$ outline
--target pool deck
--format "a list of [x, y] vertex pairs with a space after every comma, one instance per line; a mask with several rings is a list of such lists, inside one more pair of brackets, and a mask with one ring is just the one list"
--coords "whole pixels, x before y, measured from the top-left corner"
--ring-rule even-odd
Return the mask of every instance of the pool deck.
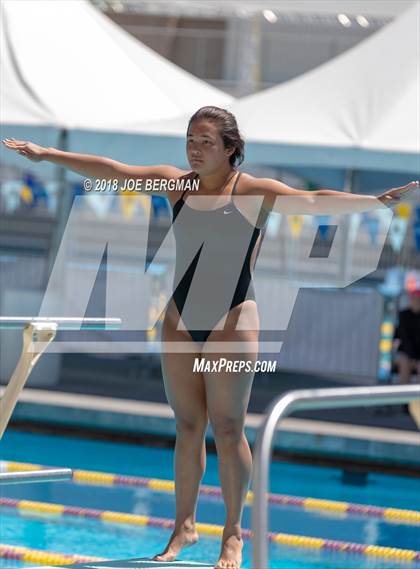
[[[21, 395], [13, 416], [13, 421], [36, 422], [59, 425], [74, 428], [86, 428], [138, 435], [155, 435], [174, 438], [176, 434], [173, 410], [166, 404], [113, 398], [94, 395], [78, 394], [26, 388]], [[274, 445], [276, 450], [290, 453], [314, 455], [340, 459], [363, 460], [408, 467], [420, 467], [420, 454], [418, 450], [420, 439], [419, 431], [374, 427], [289, 417], [282, 421], [275, 438]], [[257, 430], [263, 419], [263, 415], [248, 413], [246, 420], [246, 434], [251, 444], [255, 441]], [[209, 427], [207, 439], [213, 441], [213, 435]]]

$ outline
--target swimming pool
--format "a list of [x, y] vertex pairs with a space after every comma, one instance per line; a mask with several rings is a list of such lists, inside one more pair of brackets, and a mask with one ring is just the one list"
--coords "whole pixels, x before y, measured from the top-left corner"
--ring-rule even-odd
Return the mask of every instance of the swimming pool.
[[[151, 556], [163, 548], [171, 532], [170, 528], [105, 523], [97, 519], [73, 516], [66, 517], [36, 512], [20, 512], [16, 508], [2, 505], [0, 543], [65, 553], [116, 559]], [[9, 430], [1, 441], [0, 454], [1, 460], [20, 461], [168, 480], [172, 479], [172, 451], [167, 449], [68, 437], [20, 432]], [[275, 462], [271, 468], [271, 492], [413, 510], [420, 510], [420, 479], [369, 473], [365, 485], [344, 484], [340, 469]], [[406, 549], [420, 549], [419, 525], [390, 522], [374, 516], [348, 516], [330, 511], [309, 511], [290, 505], [270, 505], [270, 531]], [[100, 510], [108, 510], [158, 518], [173, 519], [175, 514], [173, 493], [154, 491], [147, 487], [79, 484], [66, 482], [2, 487], [2, 500], [27, 500]], [[375, 557], [337, 553], [320, 549], [305, 549], [270, 543], [270, 569], [345, 569], [390, 568], [402, 565], [397, 561], [387, 561]], [[199, 544], [182, 554], [181, 559], [214, 563], [219, 553], [220, 538], [202, 534]], [[224, 517], [223, 503], [218, 495], [200, 495], [197, 518], [201, 523], [222, 525]], [[216, 456], [209, 454], [203, 484], [218, 485]], [[251, 542], [245, 540], [243, 568], [251, 567]], [[1, 568], [18, 567], [19, 563], [0, 558]], [[250, 509], [247, 505], [242, 526], [250, 529]]]

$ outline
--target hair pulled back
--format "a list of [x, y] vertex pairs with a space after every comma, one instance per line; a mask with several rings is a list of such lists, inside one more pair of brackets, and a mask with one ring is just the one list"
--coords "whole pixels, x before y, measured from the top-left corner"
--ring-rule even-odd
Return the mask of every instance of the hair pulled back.
[[225, 109], [213, 106], [204, 106], [196, 111], [189, 120], [188, 129], [192, 123], [198, 120], [206, 120], [216, 124], [219, 128], [220, 134], [222, 138], [225, 148], [234, 148], [234, 151], [229, 158], [230, 164], [233, 166], [238, 166], [244, 161], [244, 142], [239, 131], [235, 116], [230, 112]]

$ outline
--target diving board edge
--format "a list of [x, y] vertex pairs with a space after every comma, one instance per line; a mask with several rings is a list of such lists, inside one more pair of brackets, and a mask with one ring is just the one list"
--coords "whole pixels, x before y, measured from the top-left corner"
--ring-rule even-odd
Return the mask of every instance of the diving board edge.
[[148, 558], [132, 558], [134, 559], [120, 560], [113, 560], [97, 562], [79, 563], [70, 565], [40, 566], [33, 566], [28, 569], [53, 569], [59, 567], [63, 567], [75, 569], [151, 569], [214, 569], [214, 564], [209, 564], [190, 561], [174, 561], [170, 562], [154, 561]]

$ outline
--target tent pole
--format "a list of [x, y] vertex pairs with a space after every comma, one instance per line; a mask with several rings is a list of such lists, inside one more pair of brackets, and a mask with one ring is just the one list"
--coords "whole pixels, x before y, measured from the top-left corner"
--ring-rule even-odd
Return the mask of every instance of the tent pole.
[[[71, 210], [73, 199], [72, 192], [67, 188], [66, 169], [62, 166], [58, 166], [56, 176], [58, 183], [58, 194], [56, 216], [51, 237], [50, 245], [48, 253], [47, 272], [47, 282], [51, 275], [64, 231]], [[68, 151], [68, 129], [61, 129], [59, 133], [58, 142], [57, 146], [59, 150]], [[60, 275], [63, 273], [60, 270]]]
[[[351, 271], [352, 257], [350, 249], [350, 215], [346, 215], [344, 222], [344, 227], [343, 250], [340, 259], [340, 273], [343, 283], [347, 282]], [[352, 193], [355, 180], [355, 172], [351, 169], [347, 169], [345, 173], [344, 190], [345, 192]]]

